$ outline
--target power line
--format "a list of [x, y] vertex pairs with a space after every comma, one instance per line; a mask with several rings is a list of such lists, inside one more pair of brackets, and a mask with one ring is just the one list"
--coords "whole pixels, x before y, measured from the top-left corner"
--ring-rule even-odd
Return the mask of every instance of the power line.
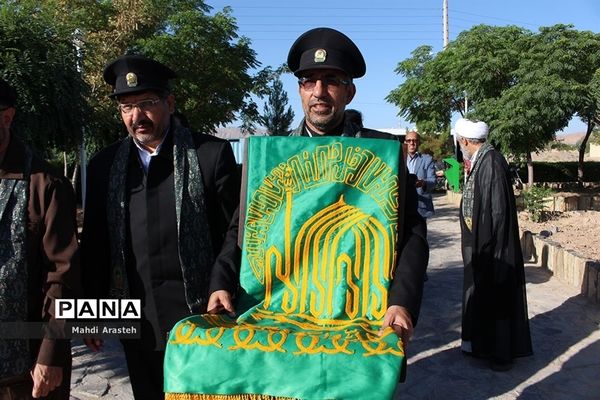
[[[400, 26], [407, 27], [411, 26], [414, 27], [439, 27], [439, 23], [430, 23], [426, 24], [420, 23], [408, 23], [406, 24], [377, 24], [378, 27], [396, 27]], [[266, 23], [262, 24], [251, 24], [251, 25], [243, 23], [238, 25], [241, 25], [237, 28], [249, 26], [260, 26], [270, 28], [270, 27], [291, 26], [299, 26], [306, 27], [307, 25], [306, 23], [294, 24], [270, 24]], [[344, 27], [349, 26], [353, 27], [361, 25], [358, 25], [344, 23], [343, 25]], [[318, 25], [318, 23], [313, 23], [314, 26]], [[294, 31], [292, 28], [290, 31]], [[374, 24], [370, 26], [375, 26]]]
[[[439, 11], [439, 9], [435, 7], [369, 7], [323, 7], [319, 6], [319, 10], [371, 10], [375, 9], [380, 10], [397, 10], [401, 11], [414, 10], [434, 10]], [[305, 6], [279, 6], [275, 7], [269, 6], [231, 6], [232, 9], [267, 9], [271, 10], [275, 8], [278, 9], [299, 9], [306, 10], [308, 6], [304, 5]]]
[[[438, 33], [439, 30], [420, 31], [416, 32], [413, 30], [354, 30], [344, 30], [345, 33], [379, 33], [383, 34], [396, 33]], [[291, 33], [294, 31], [286, 30], [278, 30], [272, 29], [274, 30], [245, 30], [244, 33]]]
[[452, 10], [453, 13], [464, 14], [483, 18], [496, 20], [508, 22], [516, 24], [521, 24], [533, 26], [537, 27], [538, 25], [532, 23], [507, 19], [490, 16], [482, 15], [474, 13], [456, 10]]
[[[439, 18], [439, 15], [396, 15], [392, 14], [378, 15], [366, 15], [363, 14], [359, 15], [336, 15], [335, 18], [336, 20], [342, 18], [358, 18], [362, 19], [367, 18], [395, 18], [393, 19], [404, 18], [411, 20], [417, 18]], [[234, 18], [247, 17], [274, 18], [288, 18], [292, 19], [305, 18], [309, 18], [313, 20], [318, 19], [313, 15], [300, 15], [296, 14], [282, 15], [272, 15], [256, 14], [250, 15], [238, 14], [234, 14]], [[331, 22], [331, 16], [323, 16], [322, 18], [326, 19]]]
[[[429, 23], [425, 24], [421, 23], [410, 24], [404, 23], [383, 23], [385, 24], [379, 23], [345, 23], [344, 26], [379, 26], [377, 27], [384, 26], [402, 26], [415, 25], [413, 26], [426, 25], [428, 26], [433, 25], [437, 26], [440, 24], [436, 23], [437, 24]], [[244, 23], [244, 26], [266, 26], [264, 25], [273, 26], [306, 26], [306, 23], [273, 23], [269, 22], [267, 23]]]
[[[434, 38], [353, 38], [354, 41], [379, 41], [377, 42], [386, 41], [438, 41], [441, 39], [438, 37]], [[250, 38], [252, 42], [261, 41], [287, 41], [292, 42], [297, 39], [297, 37], [285, 38], [274, 38], [270, 37], [266, 38], [254, 38]]]

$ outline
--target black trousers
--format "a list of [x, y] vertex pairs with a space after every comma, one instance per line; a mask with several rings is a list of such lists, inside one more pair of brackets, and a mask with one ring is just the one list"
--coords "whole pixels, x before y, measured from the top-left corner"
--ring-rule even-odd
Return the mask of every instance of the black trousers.
[[122, 341], [128, 368], [130, 380], [135, 400], [164, 400], [163, 383], [164, 376], [163, 371], [164, 351], [156, 351], [145, 349], [135, 340], [130, 341]]

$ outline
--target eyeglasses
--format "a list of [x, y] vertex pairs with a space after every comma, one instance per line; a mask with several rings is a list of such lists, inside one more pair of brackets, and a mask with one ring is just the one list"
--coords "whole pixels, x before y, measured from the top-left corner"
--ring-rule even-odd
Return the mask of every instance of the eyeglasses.
[[414, 144], [418, 143], [418, 140], [416, 139], [405, 139], [404, 142], [407, 143], [416, 143]]
[[323, 86], [328, 87], [334, 87], [336, 88], [342, 85], [346, 86], [350, 84], [350, 80], [346, 80], [334, 77], [325, 77], [319, 78], [307, 77], [303, 77], [298, 80], [298, 84], [304, 89], [311, 92], [315, 88], [317, 81], [321, 81]]
[[129, 114], [133, 112], [134, 108], [138, 108], [141, 112], [145, 112], [149, 111], [162, 100], [158, 98], [154, 99], [143, 100], [137, 103], [122, 103], [118, 105], [119, 110], [124, 114]]

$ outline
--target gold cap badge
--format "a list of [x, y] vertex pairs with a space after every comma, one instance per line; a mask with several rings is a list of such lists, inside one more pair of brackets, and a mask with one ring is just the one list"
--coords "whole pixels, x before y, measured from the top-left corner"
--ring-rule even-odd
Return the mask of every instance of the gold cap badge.
[[138, 79], [136, 74], [132, 72], [128, 72], [130, 73], [127, 73], [126, 78], [127, 86], [130, 87], [136, 87], [138, 84]]
[[323, 62], [326, 60], [327, 54], [326, 50], [322, 49], [317, 49], [314, 54], [314, 62], [319, 63]]

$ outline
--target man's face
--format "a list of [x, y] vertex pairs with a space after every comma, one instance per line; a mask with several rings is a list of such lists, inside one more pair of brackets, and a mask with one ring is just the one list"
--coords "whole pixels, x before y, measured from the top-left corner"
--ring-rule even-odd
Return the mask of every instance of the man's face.
[[301, 99], [307, 125], [312, 130], [320, 134], [326, 134], [342, 122], [344, 115], [345, 106], [350, 103], [355, 94], [355, 87], [346, 74], [341, 71], [329, 69], [318, 69], [306, 71], [300, 80], [305, 82], [299, 84], [299, 92]]
[[129, 134], [133, 137], [143, 146], [153, 151], [160, 144], [169, 124], [170, 116], [174, 111], [174, 98], [171, 94], [165, 98], [161, 98], [157, 93], [150, 91], [121, 96], [118, 99], [121, 116]]
[[469, 143], [465, 138], [461, 137], [460, 136], [458, 140], [463, 156], [463, 158], [470, 160], [473, 154], [473, 152]]
[[418, 134], [414, 132], [411, 132], [407, 133], [404, 141], [407, 145], [407, 151], [411, 156], [415, 154], [418, 150], [419, 145], [420, 143]]
[[10, 139], [10, 129], [15, 112], [15, 108], [6, 106], [0, 104], [0, 153], [4, 152], [8, 146]]

